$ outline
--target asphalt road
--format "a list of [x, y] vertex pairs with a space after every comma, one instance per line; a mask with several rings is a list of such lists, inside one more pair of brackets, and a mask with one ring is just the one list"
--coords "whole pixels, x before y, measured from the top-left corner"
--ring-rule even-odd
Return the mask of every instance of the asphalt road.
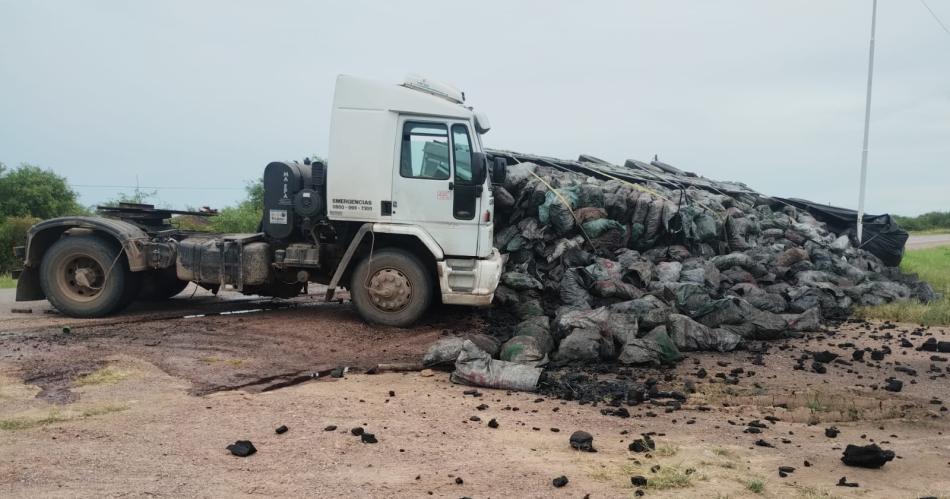
[[[12, 331], [40, 329], [55, 326], [84, 324], [89, 325], [105, 325], [170, 319], [193, 315], [213, 315], [223, 313], [233, 314], [266, 309], [309, 307], [322, 304], [326, 287], [321, 285], [311, 285], [308, 295], [286, 300], [276, 299], [254, 295], [244, 295], [236, 291], [226, 290], [215, 295], [190, 283], [183, 292], [167, 301], [149, 302], [135, 302], [126, 309], [113, 315], [100, 318], [76, 320], [58, 313], [47, 300], [15, 302], [15, 289], [0, 289], [0, 333]], [[349, 299], [348, 293], [342, 291], [336, 296], [341, 299]]]
[[930, 235], [911, 235], [905, 246], [906, 249], [922, 249], [950, 245], [950, 234], [932, 234]]

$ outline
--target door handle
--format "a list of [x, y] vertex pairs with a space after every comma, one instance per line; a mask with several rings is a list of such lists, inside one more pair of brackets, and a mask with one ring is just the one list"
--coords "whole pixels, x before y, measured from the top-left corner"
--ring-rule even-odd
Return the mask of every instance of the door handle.
[[453, 190], [454, 188], [454, 183], [450, 181], [448, 184], [448, 188], [449, 190]]

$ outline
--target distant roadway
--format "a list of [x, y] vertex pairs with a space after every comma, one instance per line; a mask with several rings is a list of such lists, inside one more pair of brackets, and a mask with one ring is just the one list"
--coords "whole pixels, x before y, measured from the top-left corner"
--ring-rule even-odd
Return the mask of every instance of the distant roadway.
[[931, 234], [927, 235], [911, 235], [908, 240], [905, 246], [906, 249], [920, 249], [950, 245], [950, 234]]

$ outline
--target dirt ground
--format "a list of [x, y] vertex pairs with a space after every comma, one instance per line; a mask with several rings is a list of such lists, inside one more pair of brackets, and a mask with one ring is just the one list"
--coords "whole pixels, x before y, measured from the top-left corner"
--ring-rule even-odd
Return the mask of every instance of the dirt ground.
[[[483, 317], [465, 308], [434, 311], [426, 323], [410, 330], [367, 327], [346, 304], [324, 304], [319, 294], [280, 303], [232, 296], [179, 298], [160, 305], [139, 306], [111, 319], [77, 321], [46, 312], [44, 303], [27, 304], [32, 313], [12, 313], [8, 294], [0, 298], [0, 497], [154, 496], [471, 497], [633, 497], [632, 475], [646, 476], [645, 497], [950, 497], [950, 439], [946, 405], [950, 395], [947, 355], [914, 349], [928, 337], [950, 342], [950, 330], [900, 325], [853, 323], [798, 339], [765, 343], [766, 351], [691, 354], [673, 370], [631, 369], [630, 377], [659, 380], [661, 389], [695, 390], [679, 411], [648, 403], [628, 407], [631, 418], [601, 414], [605, 406], [584, 405], [529, 394], [479, 389], [476, 395], [464, 394], [470, 388], [449, 383], [447, 372], [362, 374], [376, 363], [418, 361], [427, 346], [441, 335], [485, 329]], [[848, 467], [839, 460], [845, 445], [875, 442], [898, 456], [879, 470]], [[813, 371], [811, 358], [795, 369], [804, 351], [828, 351], [840, 354], [823, 375]], [[596, 454], [572, 450], [567, 441], [575, 429], [592, 433]], [[251, 440], [259, 451], [246, 459], [232, 456], [224, 446], [242, 439]], [[631, 453], [628, 443], [651, 431], [658, 448], [650, 453]], [[852, 350], [866, 348], [885, 352], [883, 360], [852, 361]], [[349, 431], [358, 426], [377, 436], [378, 444], [363, 443]], [[882, 390], [889, 376], [905, 382], [899, 394]], [[324, 376], [329, 368], [353, 367], [342, 379]], [[753, 419], [765, 423], [758, 433], [746, 433]], [[563, 474], [570, 482], [556, 489], [551, 480]], [[786, 478], [778, 475], [778, 466], [795, 467]], [[833, 425], [841, 432], [832, 439], [824, 431]], [[836, 486], [841, 476], [858, 488]], [[282, 435], [273, 430], [282, 424], [290, 428]], [[773, 447], [754, 445], [760, 438]]]

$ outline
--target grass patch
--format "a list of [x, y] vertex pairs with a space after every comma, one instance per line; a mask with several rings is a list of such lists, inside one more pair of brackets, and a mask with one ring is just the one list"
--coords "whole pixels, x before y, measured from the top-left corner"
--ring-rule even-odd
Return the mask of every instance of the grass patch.
[[745, 485], [748, 490], [756, 494], [763, 494], [765, 487], [765, 481], [760, 478], [754, 478], [746, 481]]
[[810, 393], [807, 397], [807, 401], [806, 405], [810, 411], [815, 412], [827, 412], [829, 409], [828, 405], [823, 401], [823, 394], [819, 391], [815, 391]]
[[676, 455], [679, 449], [677, 447], [670, 444], [662, 444], [655, 449], [652, 453], [658, 457], [671, 457]]
[[703, 460], [698, 463], [702, 466], [709, 467], [713, 466], [725, 469], [736, 469], [737, 467], [736, 463], [726, 460], [721, 460], [713, 461]]
[[92, 407], [77, 411], [64, 412], [59, 410], [51, 410], [47, 415], [40, 417], [23, 417], [0, 420], [0, 430], [11, 431], [28, 429], [56, 423], [85, 419], [91, 417], [128, 410], [130, 407], [123, 405], [103, 405], [105, 406]]
[[800, 486], [802, 487], [798, 487], [798, 496], [802, 499], [833, 499], [837, 497], [831, 493], [827, 490], [810, 487]]
[[950, 325], [950, 302], [945, 298], [933, 304], [923, 304], [913, 301], [896, 302], [858, 310], [858, 316], [867, 319], [892, 320], [890, 321], [920, 324], [928, 326]]
[[2, 274], [0, 277], [0, 289], [15, 288], [17, 281], [8, 274]]
[[729, 469], [735, 469], [738, 465], [734, 462], [738, 460], [738, 455], [732, 450], [721, 447], [715, 447], [711, 452], [716, 456], [723, 459], [711, 461], [703, 461], [701, 464], [709, 465]]
[[93, 372], [79, 377], [74, 380], [74, 385], [79, 386], [114, 384], [128, 377], [128, 373], [114, 369], [110, 367], [104, 367]]
[[660, 469], [655, 472], [650, 471], [650, 467], [630, 462], [619, 466], [601, 466], [595, 469], [588, 469], [588, 476], [594, 480], [607, 482], [612, 481], [629, 485], [631, 475], [641, 475], [646, 477], [648, 481], [646, 488], [658, 490], [692, 487], [694, 480], [706, 480], [705, 476], [694, 469], [680, 464], [661, 465]]
[[936, 325], [950, 325], [950, 246], [907, 251], [901, 264], [901, 271], [919, 274], [920, 278], [930, 283], [938, 293], [944, 294], [942, 299], [930, 304], [923, 304], [915, 300], [897, 302], [871, 307], [862, 307], [856, 310], [856, 315], [863, 318], [915, 323], [931, 326]]
[[601, 465], [600, 467], [588, 470], [588, 476], [593, 479], [599, 481], [610, 481], [617, 480], [629, 482], [629, 476], [643, 473], [639, 466], [632, 463], [626, 463], [620, 466], [610, 467]]
[[242, 359], [223, 359], [213, 356], [208, 356], [198, 359], [202, 362], [209, 364], [224, 363], [234, 367], [238, 367], [243, 365], [247, 362]]
[[690, 468], [685, 468], [681, 465], [664, 465], [654, 474], [646, 474], [648, 480], [647, 489], [662, 490], [677, 488], [684, 488], [692, 486], [692, 481], [697, 478], [702, 479], [694, 469]]
[[731, 459], [735, 459], [736, 457], [735, 453], [727, 448], [717, 447], [712, 450], [713, 454]]

